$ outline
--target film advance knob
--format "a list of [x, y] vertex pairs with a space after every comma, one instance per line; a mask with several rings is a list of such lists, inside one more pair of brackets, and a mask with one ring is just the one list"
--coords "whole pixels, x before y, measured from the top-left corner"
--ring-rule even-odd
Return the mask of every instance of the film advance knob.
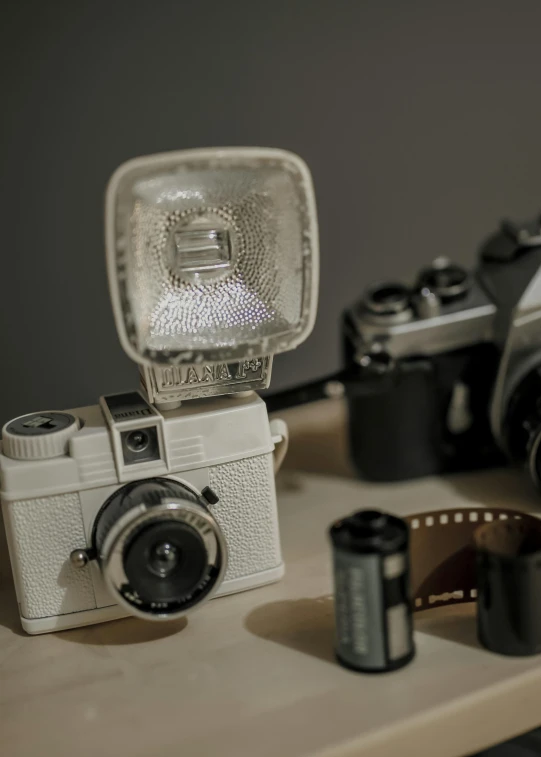
[[79, 421], [71, 414], [60, 412], [44, 412], [31, 414], [19, 417], [7, 423], [2, 430], [3, 453], [9, 458], [21, 460], [33, 460], [54, 458], [66, 454], [70, 438], [79, 428]]

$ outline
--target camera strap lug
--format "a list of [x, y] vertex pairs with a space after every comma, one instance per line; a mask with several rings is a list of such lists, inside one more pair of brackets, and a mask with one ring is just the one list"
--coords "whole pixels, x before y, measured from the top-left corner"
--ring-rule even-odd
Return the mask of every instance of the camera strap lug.
[[275, 418], [270, 421], [270, 428], [272, 436], [272, 440], [275, 446], [274, 453], [274, 473], [278, 472], [286, 455], [289, 443], [289, 432], [286, 422], [279, 418]]

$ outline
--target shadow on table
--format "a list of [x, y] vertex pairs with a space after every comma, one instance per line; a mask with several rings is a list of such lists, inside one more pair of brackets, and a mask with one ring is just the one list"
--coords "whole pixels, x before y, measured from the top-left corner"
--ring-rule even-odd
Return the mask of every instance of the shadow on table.
[[496, 507], [528, 511], [535, 513], [541, 511], [541, 498], [539, 492], [534, 486], [527, 472], [513, 467], [495, 469], [447, 476], [445, 480], [448, 485], [456, 490], [459, 495], [473, 506], [480, 504], [487, 507], [497, 508]]
[[538, 728], [534, 730], [521, 735], [511, 740], [489, 748], [468, 757], [539, 757], [541, 754], [541, 729]]
[[289, 448], [283, 464], [283, 471], [299, 471], [346, 478], [355, 478], [355, 474], [349, 460], [347, 432], [347, 408], [344, 400], [325, 400], [317, 402], [301, 405], [276, 413], [287, 422], [289, 429]]
[[164, 622], [152, 622], [129, 617], [126, 618], [63, 631], [54, 634], [59, 640], [79, 644], [109, 646], [127, 646], [149, 642], [168, 637], [180, 633], [189, 624], [186, 618]]
[[271, 641], [325, 661], [335, 663], [333, 643], [334, 639], [334, 605], [333, 598], [329, 596], [278, 601], [259, 606], [245, 617], [245, 627], [251, 633], [263, 639]]
[[[50, 634], [63, 641], [81, 644], [111, 646], [119, 645], [124, 646], [148, 642], [167, 637], [178, 633], [186, 627], [188, 622], [186, 618], [182, 618], [164, 623], [156, 623], [128, 617], [128, 618], [72, 629]], [[18, 611], [17, 601], [13, 584], [5, 581], [0, 594], [0, 624], [18, 636], [29, 638], [28, 634], [22, 629]]]
[[414, 625], [415, 631], [475, 648], [482, 648], [477, 638], [476, 615], [476, 602], [470, 602], [463, 604], [457, 604], [447, 607], [436, 608], [419, 612], [414, 614]]
[[[245, 626], [248, 631], [263, 639], [274, 642], [325, 661], [335, 663], [334, 650], [334, 603], [331, 595], [315, 598], [308, 598], [278, 601], [259, 606], [246, 617]], [[437, 608], [414, 614], [415, 631], [475, 648], [481, 648], [477, 639], [476, 622], [476, 607], [474, 602], [468, 604]]]
[[8, 583], [7, 579], [3, 584], [0, 594], [0, 625], [8, 629], [17, 635], [24, 637], [28, 635], [22, 629], [19, 616], [16, 596], [12, 580]]

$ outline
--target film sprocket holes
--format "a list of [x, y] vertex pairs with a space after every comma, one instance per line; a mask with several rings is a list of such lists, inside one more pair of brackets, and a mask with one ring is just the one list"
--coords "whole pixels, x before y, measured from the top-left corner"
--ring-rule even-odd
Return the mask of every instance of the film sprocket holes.
[[265, 404], [251, 389], [268, 386], [273, 353], [293, 348], [308, 335], [314, 320], [317, 295], [318, 255], [315, 204], [309, 171], [298, 157], [279, 150], [252, 148], [223, 148], [172, 153], [129, 161], [114, 174], [107, 193], [106, 230], [108, 276], [116, 323], [123, 348], [140, 365], [143, 391], [104, 396], [97, 405], [63, 412], [39, 412], [11, 421], [3, 427], [0, 461], [3, 512], [22, 625], [28, 633], [41, 633], [133, 615], [152, 620], [168, 620], [184, 614], [212, 596], [236, 592], [278, 580], [283, 574], [273, 475], [287, 448], [287, 426], [280, 420], [269, 421]]
[[541, 653], [541, 612], [539, 600], [541, 589], [541, 521], [535, 516], [514, 510], [488, 507], [441, 510], [413, 514], [405, 518], [410, 527], [411, 585], [415, 611], [424, 611], [443, 606], [473, 602], [477, 603], [478, 640], [488, 649], [499, 654], [521, 656]]

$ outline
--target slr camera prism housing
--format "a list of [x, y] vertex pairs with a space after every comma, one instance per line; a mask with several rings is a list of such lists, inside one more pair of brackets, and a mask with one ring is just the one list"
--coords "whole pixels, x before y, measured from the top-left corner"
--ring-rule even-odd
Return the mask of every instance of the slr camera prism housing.
[[314, 194], [309, 171], [299, 157], [280, 150], [257, 148], [222, 148], [186, 151], [136, 159], [121, 166], [110, 180], [106, 205], [106, 253], [111, 298], [121, 345], [140, 368], [141, 390], [103, 396], [97, 405], [70, 410], [33, 413], [10, 421], [3, 428], [0, 461], [2, 507], [22, 625], [31, 634], [85, 625], [130, 615], [157, 621], [180, 617], [213, 596], [228, 594], [276, 581], [283, 575], [274, 476], [287, 449], [287, 426], [279, 418], [269, 422], [266, 406], [253, 390], [269, 385], [273, 354], [293, 348], [308, 336], [315, 318], [318, 276], [318, 243]]

